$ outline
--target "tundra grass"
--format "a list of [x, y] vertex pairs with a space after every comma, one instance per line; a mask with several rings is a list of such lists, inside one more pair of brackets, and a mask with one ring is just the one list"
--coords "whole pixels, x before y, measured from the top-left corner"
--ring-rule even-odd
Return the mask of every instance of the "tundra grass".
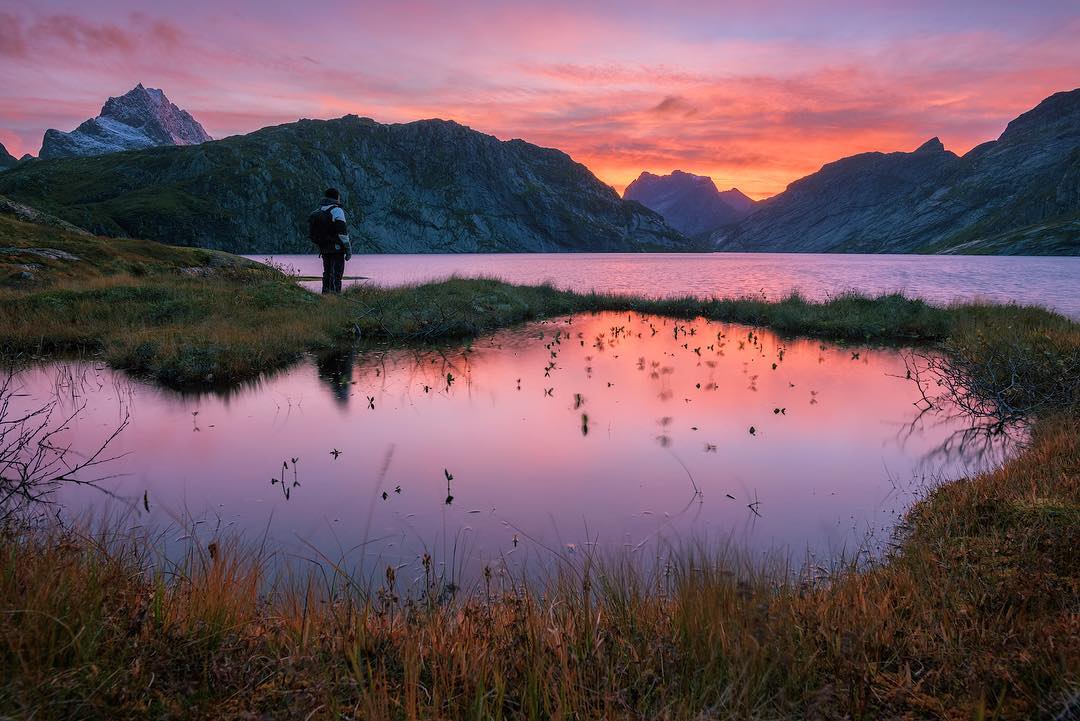
[[[1048, 338], [1051, 345], [1075, 343], [1077, 325], [1053, 313], [1030, 307], [966, 305], [943, 308], [894, 294], [873, 298], [845, 295], [818, 304], [793, 295], [782, 300], [673, 298], [663, 299], [562, 291], [549, 285], [517, 286], [490, 279], [454, 278], [439, 282], [397, 288], [357, 287], [337, 297], [322, 297], [299, 288], [293, 279], [273, 269], [220, 252], [166, 246], [151, 242], [88, 237], [0, 217], [0, 355], [9, 360], [28, 360], [78, 353], [103, 359], [110, 365], [177, 386], [220, 386], [240, 382], [292, 363], [305, 353], [347, 345], [451, 342], [527, 321], [584, 312], [630, 311], [686, 318], [697, 317], [765, 326], [786, 334], [803, 334], [856, 341], [917, 343], [942, 342], [992, 328], [995, 334]], [[42, 257], [40, 249], [58, 249], [80, 260]]]

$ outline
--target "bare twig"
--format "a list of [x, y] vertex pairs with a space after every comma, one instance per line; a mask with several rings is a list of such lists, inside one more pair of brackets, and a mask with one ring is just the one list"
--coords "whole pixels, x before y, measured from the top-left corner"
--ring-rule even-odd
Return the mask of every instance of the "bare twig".
[[69, 412], [57, 418], [61, 405], [58, 397], [36, 408], [24, 411], [16, 411], [13, 404], [16, 392], [14, 371], [8, 371], [0, 383], [0, 523], [33, 505], [52, 504], [52, 494], [63, 485], [92, 486], [108, 493], [98, 485], [116, 475], [95, 475], [101, 467], [120, 457], [106, 455], [107, 450], [129, 423], [129, 416], [125, 413], [115, 430], [88, 455], [78, 454], [70, 445], [61, 443], [62, 435], [85, 408], [85, 402], [79, 403]]

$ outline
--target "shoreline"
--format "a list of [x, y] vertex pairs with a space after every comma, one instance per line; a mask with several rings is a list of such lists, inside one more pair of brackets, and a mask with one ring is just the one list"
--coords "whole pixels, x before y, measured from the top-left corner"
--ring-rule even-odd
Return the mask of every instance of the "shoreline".
[[957, 338], [971, 338], [980, 327], [1015, 328], [1029, 338], [1044, 335], [1075, 339], [1080, 324], [1042, 308], [974, 303], [943, 307], [893, 294], [874, 298], [846, 295], [815, 303], [794, 295], [774, 302], [760, 299], [650, 298], [558, 290], [550, 285], [518, 286], [496, 280], [452, 278], [441, 282], [397, 287], [354, 286], [338, 297], [322, 297], [301, 288], [294, 279], [268, 266], [222, 252], [167, 246], [149, 241], [106, 239], [0, 217], [0, 243], [17, 251], [0, 257], [0, 277], [7, 272], [9, 280], [0, 285], [0, 346], [8, 363], [79, 353], [103, 360], [111, 366], [176, 387], [197, 388], [226, 387], [288, 365], [304, 354], [370, 343], [406, 344], [463, 341], [491, 331], [535, 320], [592, 311], [626, 311], [680, 318], [694, 317], [766, 327], [783, 334], [865, 342], [946, 344]]

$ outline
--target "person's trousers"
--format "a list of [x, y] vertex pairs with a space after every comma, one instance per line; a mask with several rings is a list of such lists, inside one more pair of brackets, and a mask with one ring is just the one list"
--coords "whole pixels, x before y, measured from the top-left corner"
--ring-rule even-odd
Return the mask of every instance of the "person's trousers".
[[322, 293], [340, 293], [342, 286], [342, 279], [344, 274], [345, 264], [345, 255], [340, 253], [322, 255], [323, 266], [322, 287]]

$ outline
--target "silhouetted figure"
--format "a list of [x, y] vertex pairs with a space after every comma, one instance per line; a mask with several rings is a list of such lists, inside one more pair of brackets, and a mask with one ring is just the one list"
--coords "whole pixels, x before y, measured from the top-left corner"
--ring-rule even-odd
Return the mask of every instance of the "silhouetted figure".
[[309, 216], [309, 238], [317, 247], [323, 262], [322, 293], [340, 293], [345, 266], [345, 262], [351, 259], [352, 251], [344, 211], [340, 203], [340, 192], [334, 188], [329, 188], [325, 192], [319, 208]]

